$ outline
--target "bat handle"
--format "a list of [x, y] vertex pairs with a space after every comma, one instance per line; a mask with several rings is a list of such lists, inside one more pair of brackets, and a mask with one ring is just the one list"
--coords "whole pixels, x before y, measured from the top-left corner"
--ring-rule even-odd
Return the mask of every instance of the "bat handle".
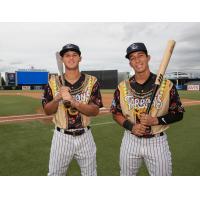
[[151, 130], [151, 126], [148, 126], [145, 131], [146, 134], [150, 134]]
[[[66, 108], [70, 108], [71, 106], [71, 102], [67, 100], [64, 100], [63, 103], [65, 107]], [[64, 75], [65, 74], [61, 74], [61, 81], [63, 86], [65, 86]]]
[[[156, 84], [153, 91], [150, 101], [147, 107], [146, 113], [149, 114], [150, 110], [152, 105], [157, 91], [159, 87], [160, 86]], [[151, 126], [148, 126], [145, 131], [147, 135], [148, 134], [151, 132]]]
[[[151, 126], [148, 126], [145, 131], [145, 135], [150, 134], [151, 130]], [[140, 123], [140, 120], [138, 116], [136, 114], [136, 123]]]
[[157, 91], [160, 85], [158, 85], [156, 84], [153, 91], [149, 104], [148, 103], [146, 113], [149, 114], [150, 110], [152, 105]]

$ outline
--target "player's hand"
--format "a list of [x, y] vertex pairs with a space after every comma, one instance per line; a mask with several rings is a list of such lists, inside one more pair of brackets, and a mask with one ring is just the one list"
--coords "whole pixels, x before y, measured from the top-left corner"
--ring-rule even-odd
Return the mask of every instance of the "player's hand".
[[63, 100], [66, 101], [71, 101], [69, 102], [73, 101], [73, 98], [70, 93], [70, 88], [65, 86], [62, 86], [60, 89], [60, 93], [62, 97]]
[[140, 123], [136, 123], [136, 125], [135, 123], [132, 129], [132, 133], [135, 135], [139, 136], [146, 135], [146, 132], [147, 126], [144, 125]]
[[60, 92], [58, 92], [54, 98], [55, 101], [58, 102], [61, 100], [62, 100], [62, 96]]
[[158, 125], [158, 121], [157, 117], [153, 117], [148, 114], [143, 113], [141, 114], [140, 115], [140, 123], [146, 126], [151, 126]]

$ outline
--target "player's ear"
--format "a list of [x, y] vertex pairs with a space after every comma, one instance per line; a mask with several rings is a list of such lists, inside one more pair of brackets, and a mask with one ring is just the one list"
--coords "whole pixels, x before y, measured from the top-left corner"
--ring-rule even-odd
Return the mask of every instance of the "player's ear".
[[130, 61], [129, 60], [129, 64], [132, 70], [135, 71], [133, 66], [132, 66]]
[[131, 64], [131, 61], [129, 57], [128, 61], [129, 59], [129, 64], [132, 68]]
[[150, 55], [146, 56], [148, 57], [148, 63], [150, 61], [151, 57]]
[[81, 62], [82, 58], [80, 55], [79, 62]]

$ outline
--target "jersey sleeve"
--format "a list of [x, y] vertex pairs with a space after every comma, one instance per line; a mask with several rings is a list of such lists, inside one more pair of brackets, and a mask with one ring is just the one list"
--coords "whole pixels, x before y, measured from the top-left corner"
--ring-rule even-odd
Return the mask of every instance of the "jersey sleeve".
[[99, 82], [97, 80], [92, 89], [92, 90], [89, 103], [93, 103], [99, 107], [99, 108], [103, 107], [102, 97], [101, 95]]
[[53, 100], [53, 96], [52, 91], [49, 85], [49, 84], [45, 86], [42, 98], [42, 105], [43, 107], [49, 102]]
[[110, 112], [114, 114], [121, 113], [122, 113], [122, 111], [120, 103], [120, 92], [118, 88], [117, 88], [114, 93], [113, 99], [112, 102], [110, 109]]
[[183, 106], [180, 100], [180, 98], [176, 88], [174, 84], [172, 88], [170, 91], [170, 101], [169, 112], [172, 113], [183, 113], [185, 111]]
[[168, 124], [174, 123], [174, 122], [182, 120], [183, 116], [183, 114], [185, 111], [180, 99], [179, 95], [175, 86], [174, 84], [172, 88], [170, 91], [170, 103], [168, 111], [168, 114], [164, 115], [165, 116], [158, 117], [159, 124], [165, 125]]

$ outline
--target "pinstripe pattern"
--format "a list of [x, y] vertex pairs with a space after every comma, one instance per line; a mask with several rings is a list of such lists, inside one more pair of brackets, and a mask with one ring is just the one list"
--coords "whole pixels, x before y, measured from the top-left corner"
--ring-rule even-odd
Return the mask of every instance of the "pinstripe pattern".
[[72, 160], [72, 159], [76, 159], [80, 167], [81, 171], [81, 175], [88, 176], [93, 176], [97, 175], [96, 170], [96, 146], [92, 135], [91, 130], [87, 130], [83, 135], [77, 136], [73, 136], [61, 133], [55, 129], [52, 141], [49, 164], [49, 171], [48, 175], [51, 176], [62, 176], [66, 175], [69, 165]]
[[147, 167], [149, 174], [153, 176], [168, 176], [172, 175], [172, 169], [171, 154], [169, 148], [167, 139], [167, 135], [165, 134], [162, 136], [155, 137], [151, 138], [139, 138], [136, 136], [132, 135], [129, 131], [125, 131], [120, 150], [120, 169], [121, 167], [120, 175], [122, 176], [126, 176], [137, 175], [143, 159]]

